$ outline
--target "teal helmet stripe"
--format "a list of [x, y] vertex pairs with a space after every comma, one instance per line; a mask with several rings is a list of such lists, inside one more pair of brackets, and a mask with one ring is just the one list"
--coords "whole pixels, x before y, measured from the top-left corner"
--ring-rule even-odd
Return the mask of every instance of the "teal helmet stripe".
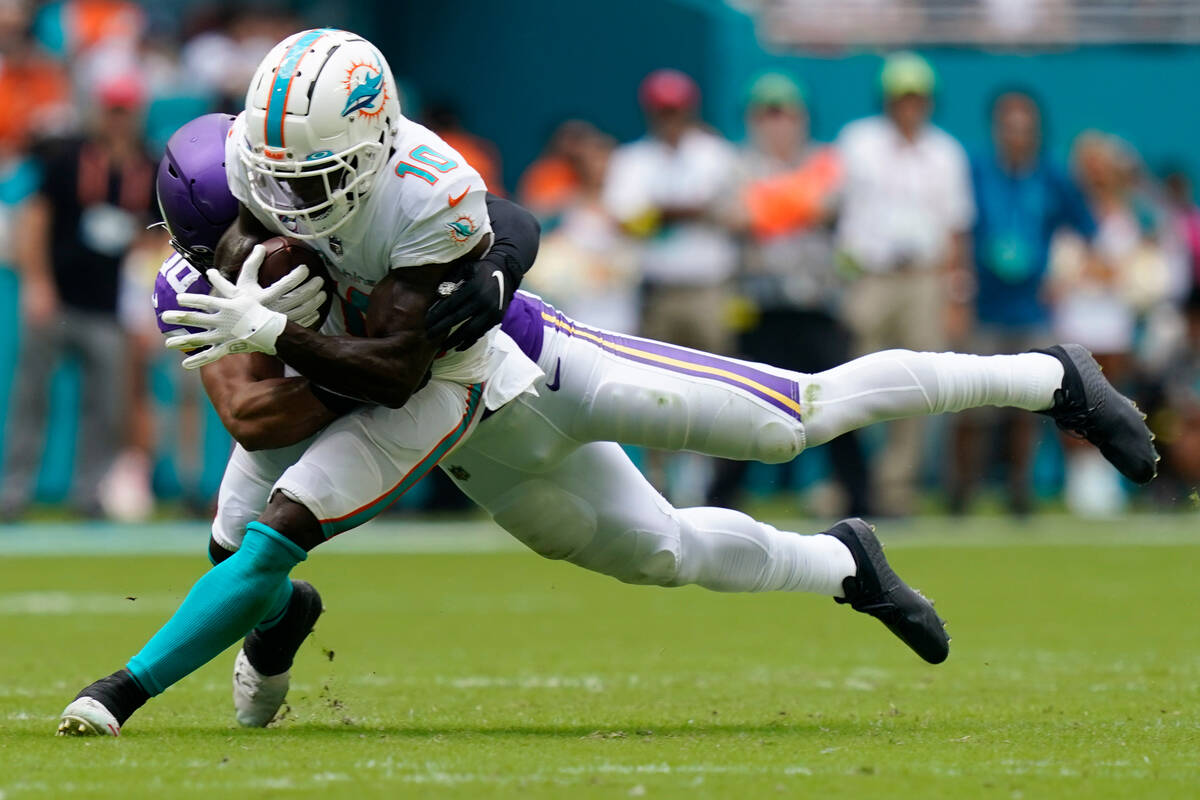
[[297, 39], [288, 50], [276, 72], [267, 101], [265, 128], [265, 140], [268, 147], [281, 148], [285, 147], [283, 129], [287, 101], [290, 88], [297, 67], [310, 46], [327, 33], [333, 33], [335, 29], [323, 28], [308, 31]]

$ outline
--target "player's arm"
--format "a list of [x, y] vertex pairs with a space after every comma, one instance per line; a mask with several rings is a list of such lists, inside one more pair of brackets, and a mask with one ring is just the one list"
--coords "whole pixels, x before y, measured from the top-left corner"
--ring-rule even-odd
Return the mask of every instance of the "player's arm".
[[489, 330], [500, 323], [523, 277], [536, 260], [540, 239], [540, 224], [528, 210], [517, 204], [489, 193], [486, 202], [494, 239], [492, 246], [481, 260], [468, 265], [460, 277], [461, 285], [449, 296], [439, 300], [429, 310], [426, 320], [430, 336], [436, 340], [446, 336], [445, 349], [467, 349]]
[[235, 278], [243, 263], [249, 255], [254, 246], [275, 235], [261, 223], [245, 205], [239, 204], [238, 216], [221, 237], [214, 252], [214, 263], [217, 269], [228, 278]]
[[192, 310], [168, 310], [160, 317], [166, 324], [199, 328], [199, 332], [186, 332], [167, 339], [168, 348], [199, 351], [182, 361], [185, 368], [199, 368], [236, 353], [262, 353], [275, 355], [320, 386], [336, 387], [339, 397], [398, 408], [424, 383], [432, 361], [443, 343], [428, 336], [423, 320], [442, 283], [465, 263], [477, 261], [488, 245], [481, 240], [467, 256], [449, 263], [393, 269], [372, 291], [366, 315], [367, 337], [324, 336], [288, 320], [287, 315], [269, 308], [297, 284], [291, 273], [265, 288], [258, 284], [258, 274], [266, 249], [256, 246], [242, 266], [235, 285], [214, 269], [207, 274], [214, 287], [212, 294], [179, 293], [177, 303]]
[[455, 262], [392, 270], [375, 288], [371, 294], [366, 314], [366, 337], [324, 336], [292, 323], [288, 324], [275, 342], [276, 353], [294, 369], [321, 385], [335, 387], [340, 394], [392, 408], [400, 408], [424, 382], [433, 360], [443, 345], [443, 340], [429, 336], [425, 326], [426, 312], [438, 298], [437, 287], [464, 265], [477, 261], [487, 246], [481, 242], [468, 256]]
[[273, 449], [297, 443], [318, 432], [339, 416], [316, 397], [307, 378], [296, 376], [284, 378], [282, 361], [260, 353], [244, 353], [230, 356], [204, 366], [201, 370], [202, 383], [223, 425], [233, 438], [247, 450]]

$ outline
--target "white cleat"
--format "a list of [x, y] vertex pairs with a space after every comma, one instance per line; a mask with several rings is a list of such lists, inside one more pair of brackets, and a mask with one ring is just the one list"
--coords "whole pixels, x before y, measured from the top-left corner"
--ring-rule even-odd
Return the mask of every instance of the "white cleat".
[[276, 716], [286, 697], [290, 682], [290, 670], [275, 676], [266, 676], [257, 671], [249, 662], [244, 649], [240, 649], [236, 657], [233, 674], [233, 697], [237, 720], [240, 725], [247, 727], [265, 727]]
[[116, 737], [120, 735], [120, 725], [115, 717], [102, 703], [91, 697], [82, 697], [74, 700], [64, 709], [57, 731], [58, 736], [111, 736]]

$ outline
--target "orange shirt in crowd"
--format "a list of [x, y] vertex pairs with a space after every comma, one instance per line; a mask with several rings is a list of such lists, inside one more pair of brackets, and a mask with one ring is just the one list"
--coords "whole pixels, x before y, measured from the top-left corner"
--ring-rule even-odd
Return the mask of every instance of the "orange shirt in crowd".
[[518, 188], [518, 195], [522, 203], [537, 215], [552, 215], [568, 204], [579, 188], [579, 180], [576, 172], [565, 158], [551, 155], [541, 157], [530, 165], [522, 175]]
[[439, 132], [437, 133], [469, 163], [482, 177], [491, 193], [498, 196], [505, 196], [501, 177], [499, 157], [494, 145], [486, 140], [468, 133], [457, 131]]
[[61, 67], [55, 62], [37, 57], [17, 61], [7, 60], [0, 64], [0, 115], [0, 151], [17, 152], [25, 147], [32, 132], [51, 115], [66, 106], [70, 100], [68, 80]]
[[832, 195], [838, 190], [842, 176], [842, 170], [833, 148], [825, 147], [818, 150], [797, 169], [778, 175], [754, 181], [746, 187], [743, 199], [748, 212], [752, 234], [760, 238], [769, 238], [801, 230], [819, 221], [830, 208]]
[[82, 51], [106, 39], [113, 37], [131, 39], [136, 37], [144, 25], [144, 16], [137, 4], [121, 0], [73, 0], [66, 5], [67, 21], [72, 49], [76, 51]]

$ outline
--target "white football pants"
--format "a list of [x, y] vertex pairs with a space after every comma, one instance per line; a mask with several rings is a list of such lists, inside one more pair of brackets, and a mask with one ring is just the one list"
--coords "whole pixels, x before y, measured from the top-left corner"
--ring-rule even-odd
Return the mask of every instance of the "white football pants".
[[1062, 367], [1055, 358], [1040, 354], [985, 357], [894, 350], [876, 353], [816, 375], [805, 375], [583, 327], [544, 305], [545, 331], [537, 360], [546, 377], [537, 384], [538, 394], [520, 396], [487, 420], [442, 465], [461, 488], [513, 536], [543, 556], [564, 560], [627, 582], [671, 586], [693, 583], [720, 591], [804, 590], [839, 595], [841, 580], [853, 573], [853, 562], [836, 539], [780, 531], [736, 511], [714, 508], [675, 509], [649, 484], [615, 442], [772, 463], [793, 459], [807, 445], [820, 444], [850, 430], [879, 421], [996, 404], [1034, 410], [1048, 408], [1062, 379]]
[[[461, 488], [513, 536], [543, 556], [560, 559], [632, 583], [674, 586], [693, 583], [718, 591], [800, 590], [836, 596], [855, 566], [847, 550], [834, 537], [783, 532], [734, 510], [712, 508], [675, 509], [649, 484], [615, 442], [776, 463], [792, 459], [808, 445], [821, 444], [849, 430], [885, 420], [998, 404], [1032, 410], [1048, 408], [1063, 376], [1058, 360], [1042, 354], [985, 357], [892, 350], [873, 354], [817, 375], [806, 375], [583, 327], [544, 305], [545, 326], [536, 360], [546, 376], [535, 385], [539, 393], [519, 396], [482, 423], [440, 464]], [[236, 449], [227, 473], [214, 532], [226, 543], [265, 505], [285, 458]]]

